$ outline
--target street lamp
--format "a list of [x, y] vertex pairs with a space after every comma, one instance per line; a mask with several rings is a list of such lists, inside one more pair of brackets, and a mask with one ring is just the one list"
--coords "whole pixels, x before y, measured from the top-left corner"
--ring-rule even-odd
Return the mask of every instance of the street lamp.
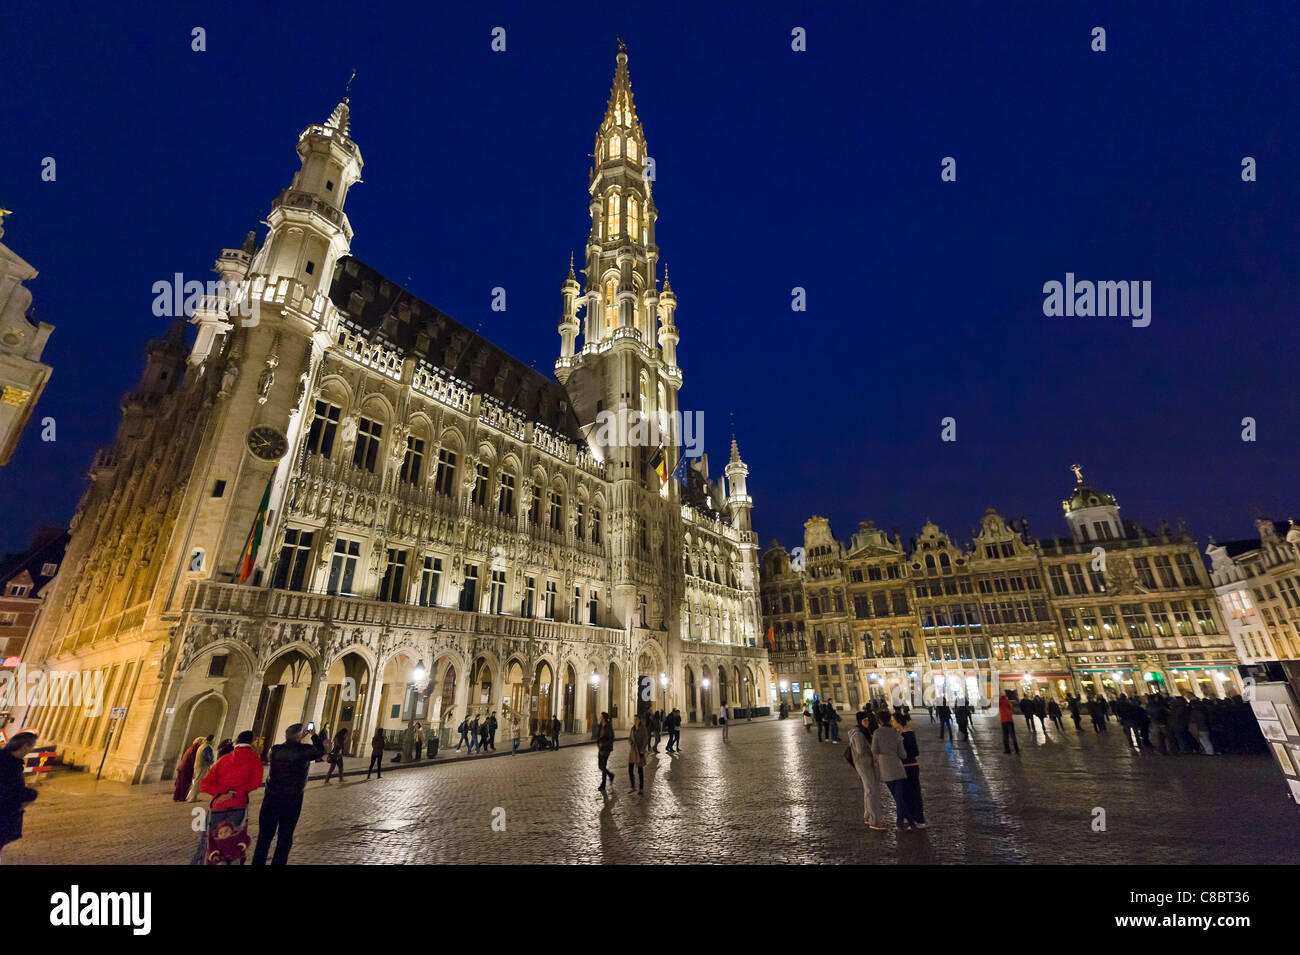
[[663, 695], [663, 705], [665, 712], [667, 709], [668, 700], [667, 697], [667, 689], [669, 681], [666, 673], [661, 672], [660, 677], [660, 682]]
[[421, 685], [424, 681], [427, 672], [423, 660], [419, 659], [413, 671], [411, 687], [412, 688], [410, 710], [409, 708], [407, 731], [404, 737], [402, 752], [403, 762], [411, 762], [414, 750], [414, 726]]

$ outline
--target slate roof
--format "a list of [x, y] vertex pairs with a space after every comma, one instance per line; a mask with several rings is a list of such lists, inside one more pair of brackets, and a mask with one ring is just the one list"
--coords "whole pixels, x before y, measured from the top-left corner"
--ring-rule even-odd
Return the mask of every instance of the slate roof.
[[338, 262], [328, 295], [347, 321], [373, 337], [392, 345], [405, 356], [421, 359], [469, 385], [474, 391], [489, 394], [530, 421], [539, 423], [581, 446], [586, 446], [568, 396], [562, 385], [499, 348], [437, 308], [420, 299], [350, 255]]

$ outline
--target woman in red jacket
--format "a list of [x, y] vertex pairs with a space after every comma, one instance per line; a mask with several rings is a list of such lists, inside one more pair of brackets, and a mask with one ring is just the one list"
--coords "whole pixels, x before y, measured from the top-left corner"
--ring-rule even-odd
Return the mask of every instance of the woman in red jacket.
[[254, 735], [250, 730], [238, 734], [234, 750], [217, 761], [201, 782], [201, 790], [213, 797], [207, 815], [206, 822], [190, 864], [243, 864], [250, 844], [245, 820], [250, 792], [263, 784], [263, 767], [259, 756], [253, 748]]

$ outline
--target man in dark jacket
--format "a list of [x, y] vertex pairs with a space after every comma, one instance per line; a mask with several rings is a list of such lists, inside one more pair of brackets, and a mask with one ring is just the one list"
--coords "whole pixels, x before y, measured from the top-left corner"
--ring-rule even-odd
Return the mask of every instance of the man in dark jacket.
[[607, 712], [601, 712], [596, 740], [598, 747], [598, 767], [601, 772], [601, 783], [597, 790], [605, 791], [607, 780], [614, 780], [614, 773], [607, 770], [607, 763], [614, 744], [614, 730], [610, 716]]
[[[324, 748], [318, 735], [306, 729], [298, 722], [286, 728], [285, 741], [272, 747], [270, 758], [270, 773], [259, 817], [259, 832], [252, 865], [264, 865], [271, 841], [280, 832], [271, 865], [285, 865], [291, 849], [294, 831], [301, 812], [303, 795], [311, 763], [322, 755]], [[302, 742], [309, 735], [312, 739], [310, 744]]]
[[1033, 723], [1035, 712], [1034, 704], [1032, 698], [1026, 695], [1020, 699], [1019, 707], [1022, 714], [1026, 720], [1027, 726], [1030, 731], [1032, 737], [1036, 737], [1036, 731]]
[[936, 709], [936, 711], [940, 726], [940, 740], [942, 741], [946, 729], [949, 741], [953, 740], [952, 725], [952, 715], [951, 710], [944, 696]]
[[669, 752], [676, 752], [680, 753], [680, 731], [681, 717], [678, 709], [674, 708], [667, 716], [667, 727], [669, 735], [669, 740], [666, 749]]
[[558, 750], [559, 746], [559, 739], [562, 727], [561, 722], [557, 717], [553, 717], [549, 727], [550, 733], [551, 743], [553, 750]]
[[812, 707], [812, 712], [813, 720], [817, 725], [819, 742], [823, 742], [823, 736], [825, 725], [822, 713], [822, 703], [818, 700], [814, 700]]
[[1081, 718], [1080, 701], [1079, 696], [1069, 696], [1069, 711], [1077, 732], [1082, 729]]
[[7, 844], [21, 838], [24, 806], [38, 796], [37, 790], [26, 786], [23, 781], [24, 764], [37, 739], [36, 733], [20, 732], [13, 737], [0, 752], [0, 850]]
[[1087, 708], [1095, 733], [1105, 732], [1106, 728], [1103, 704], [1095, 694], [1091, 695], [1087, 703]]

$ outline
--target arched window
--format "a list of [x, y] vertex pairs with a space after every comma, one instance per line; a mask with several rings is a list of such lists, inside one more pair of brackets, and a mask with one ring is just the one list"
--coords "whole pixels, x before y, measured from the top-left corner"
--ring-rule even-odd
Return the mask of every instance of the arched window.
[[615, 299], [617, 287], [613, 277], [606, 282], [605, 291], [605, 326], [607, 331], [612, 331], [616, 324], [616, 303]]
[[609, 159], [618, 158], [621, 154], [621, 136], [615, 135], [609, 139]]
[[638, 241], [640, 236], [639, 215], [639, 205], [637, 199], [633, 196], [628, 197], [628, 235], [633, 242]]
[[621, 224], [620, 219], [619, 202], [619, 198], [618, 194], [611, 194], [607, 201], [607, 236], [610, 238], [616, 238], [620, 233]]
[[627, 142], [627, 155], [630, 160], [638, 160], [638, 146], [636, 141], [633, 137], [629, 136]]

